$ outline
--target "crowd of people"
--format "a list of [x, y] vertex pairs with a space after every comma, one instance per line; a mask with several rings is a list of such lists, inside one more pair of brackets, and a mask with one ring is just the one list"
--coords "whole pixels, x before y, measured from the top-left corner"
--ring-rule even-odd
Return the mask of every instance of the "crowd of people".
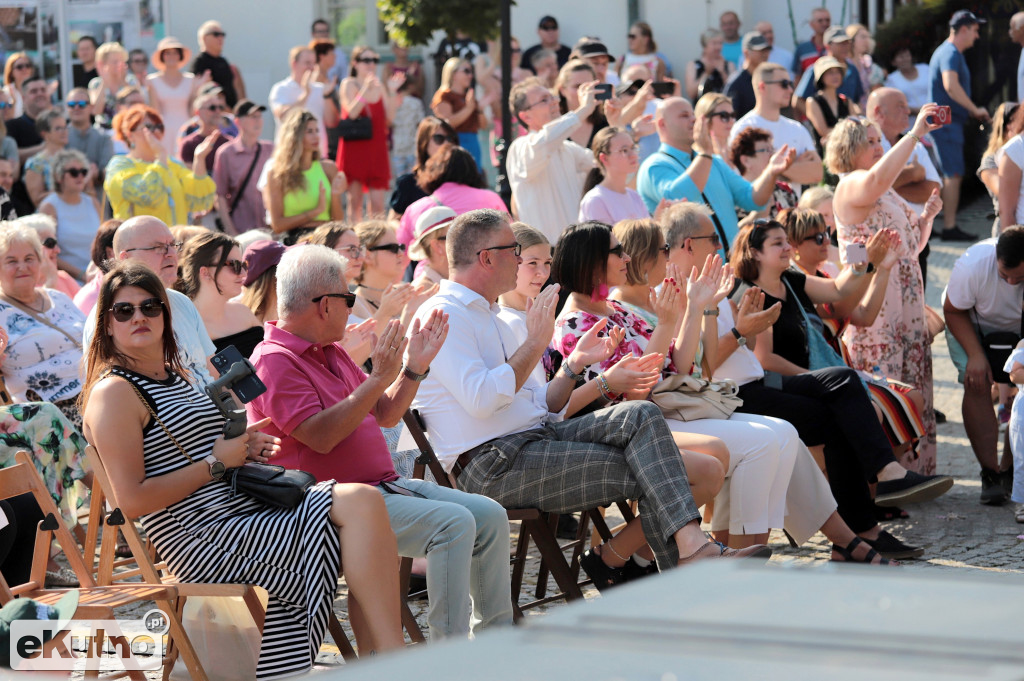
[[[99, 448], [125, 515], [136, 518], [177, 577], [186, 581], [255, 582], [270, 592], [259, 678], [301, 673], [313, 663], [344, 564], [353, 630], [363, 654], [402, 647], [397, 556], [413, 557], [428, 586], [431, 640], [512, 623], [507, 508], [534, 508], [564, 516], [627, 499], [637, 503], [638, 517], [582, 554], [579, 564], [600, 590], [705, 559], [770, 558], [769, 532], [783, 529], [796, 546], [820, 531], [832, 543], [832, 560], [892, 567], [925, 551], [883, 527], [952, 488], [953, 478], [937, 474], [931, 343], [943, 327], [964, 388], [963, 421], [981, 468], [982, 504], [1024, 503], [1024, 416], [1011, 404], [1013, 385], [1024, 382], [1024, 141], [1024, 107], [1006, 102], [995, 112], [989, 150], [978, 171], [998, 211], [992, 237], [969, 247], [949, 277], [942, 314], [924, 300], [929, 239], [974, 240], [955, 224], [964, 172], [963, 125], [990, 115], [974, 102], [963, 52], [978, 40], [981, 17], [959, 10], [928, 65], [902, 47], [880, 66], [866, 26], [834, 26], [824, 7], [811, 13], [812, 38], [788, 52], [765, 21], [744, 34], [734, 11], [701, 35], [701, 54], [674, 76], [648, 22], [629, 27], [629, 52], [613, 56], [598, 36], [563, 46], [555, 17], [540, 19], [537, 44], [523, 51], [514, 39], [512, 92], [502, 101], [500, 45], [461, 38], [450, 45], [432, 97], [421, 65], [399, 44], [387, 65], [369, 45], [342, 52], [322, 19], [288, 56], [289, 77], [274, 85], [265, 104], [248, 99], [241, 69], [224, 57], [226, 32], [215, 20], [199, 27], [199, 54], [170, 36], [149, 56], [85, 37], [78, 41], [74, 89], [58, 104], [23, 52], [6, 60], [0, 135], [0, 365], [12, 403], [0, 408], [6, 448], [30, 448], [67, 524], [76, 525], [86, 441]], [[249, 359], [268, 390], [246, 404], [250, 425], [245, 435], [225, 440], [222, 416], [202, 391], [218, 373], [210, 359], [231, 345]], [[250, 460], [308, 471], [318, 480], [295, 510], [272, 509], [229, 488], [223, 472]], [[413, 453], [402, 448], [402, 416], [415, 407], [453, 488], [411, 478]], [[23, 501], [0, 503], [0, 568], [9, 583], [27, 578], [14, 529], [34, 516]], [[489, 139], [506, 139], [510, 205], [486, 186], [487, 169], [498, 162]], [[51, 562], [48, 583], [74, 587], [75, 577]], [[1009, 446], [999, 458], [999, 421], [1009, 422]], [[274, 118], [274, 141], [259, 139], [267, 113]], [[503, 103], [513, 112], [513, 130], [500, 130]]]

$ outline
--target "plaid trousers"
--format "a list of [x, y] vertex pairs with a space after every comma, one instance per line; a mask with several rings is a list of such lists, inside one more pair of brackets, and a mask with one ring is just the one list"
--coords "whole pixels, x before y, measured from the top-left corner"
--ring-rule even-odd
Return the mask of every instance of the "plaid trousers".
[[622, 499], [637, 499], [644, 533], [661, 569], [675, 566], [679, 557], [673, 533], [700, 516], [692, 496], [682, 458], [660, 411], [652, 402], [627, 401], [583, 416], [495, 439], [487, 443], [463, 470], [457, 481], [459, 489], [488, 496], [507, 508], [536, 508], [546, 512], [569, 513], [610, 504]]

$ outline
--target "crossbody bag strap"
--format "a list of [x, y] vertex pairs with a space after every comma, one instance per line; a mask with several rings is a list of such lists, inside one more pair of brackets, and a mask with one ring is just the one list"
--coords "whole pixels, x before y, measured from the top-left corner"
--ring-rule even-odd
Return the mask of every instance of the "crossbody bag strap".
[[[730, 248], [730, 244], [723, 226], [720, 221], [715, 210], [702, 190], [700, 192], [702, 200], [711, 213], [710, 215], [720, 239], [724, 252], [728, 255]], [[682, 165], [680, 161], [671, 155], [664, 151], [658, 151], [662, 154], [667, 157], [680, 166], [685, 173], [686, 169]]]
[[191, 464], [196, 462], [186, 451], [161, 420], [153, 408], [145, 398], [137, 385], [132, 380], [125, 377], [125, 379], [132, 388], [141, 401], [150, 413], [152, 417], [165, 433], [172, 442]]
[[[40, 323], [60, 333], [73, 343], [78, 350], [82, 350], [82, 345], [81, 341], [77, 339], [66, 331], [39, 314], [18, 301], [11, 298], [5, 294], [0, 294], [0, 300], [1, 300], [17, 308], [27, 314]], [[54, 305], [51, 299], [51, 310]]]
[[229, 209], [229, 216], [232, 216], [238, 205], [254, 171], [254, 169], [260, 157], [261, 151], [261, 146], [258, 140], [256, 146], [256, 152], [253, 160], [233, 199]]

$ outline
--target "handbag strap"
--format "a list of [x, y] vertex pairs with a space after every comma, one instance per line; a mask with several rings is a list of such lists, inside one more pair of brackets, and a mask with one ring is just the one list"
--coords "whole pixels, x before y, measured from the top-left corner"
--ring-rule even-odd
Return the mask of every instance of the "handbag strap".
[[[708, 199], [702, 190], [700, 190], [702, 201], [711, 212], [710, 216], [715, 226], [717, 232], [721, 241], [723, 251], [727, 254], [729, 253], [730, 245], [727, 235], [718, 217], [716, 212]], [[685, 173], [686, 169], [678, 159], [664, 151], [658, 151], [680, 166]]]
[[[154, 419], [172, 442], [191, 464], [196, 462], [186, 451], [161, 420], [140, 389], [132, 380], [125, 377], [125, 379], [134, 391]], [[108, 375], [111, 372], [107, 372], [104, 376]]]
[[233, 215], [252, 176], [255, 167], [260, 157], [262, 147], [257, 139], [256, 146], [256, 150], [253, 161], [251, 163], [245, 176], [237, 190], [228, 211], [229, 217]]
[[[17, 308], [27, 314], [40, 323], [60, 333], [73, 343], [78, 350], [82, 350], [82, 342], [63, 329], [47, 319], [37, 312], [28, 307], [22, 303], [4, 294], [0, 293], [0, 300], [1, 300]], [[53, 304], [51, 299], [51, 308], [52, 310]]]

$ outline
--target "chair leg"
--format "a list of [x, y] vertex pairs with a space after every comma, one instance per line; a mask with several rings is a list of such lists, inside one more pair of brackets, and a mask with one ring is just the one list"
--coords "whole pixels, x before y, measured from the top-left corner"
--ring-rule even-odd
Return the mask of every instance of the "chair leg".
[[402, 557], [400, 560], [400, 596], [401, 614], [403, 625], [412, 641], [419, 643], [423, 643], [426, 639], [419, 627], [417, 622], [408, 605], [408, 595], [413, 559], [409, 557]]
[[530, 540], [530, 535], [524, 520], [520, 524], [519, 532], [511, 579], [511, 594], [514, 610], [518, 610], [518, 600], [520, 595], [526, 562], [528, 557], [528, 553]]
[[170, 637], [183, 660], [193, 681], [209, 681], [205, 671], [202, 667], [195, 650], [182, 625], [178, 608], [179, 604], [169, 600], [161, 600], [155, 602], [164, 608], [164, 612], [167, 613]]
[[348, 662], [358, 659], [357, 656], [336, 615], [332, 610], [329, 616], [328, 625], [328, 629], [344, 660]]
[[537, 520], [524, 521], [524, 526], [528, 525], [535, 543], [550, 573], [568, 601], [584, 598], [578, 583], [574, 579], [556, 538], [553, 525], [545, 517]]
[[[542, 553], [542, 557], [538, 572], [538, 579], [535, 591], [535, 598], [539, 600], [546, 597], [549, 573], [549, 569]], [[546, 514], [546, 518], [542, 518], [540, 522], [546, 522], [550, 528], [550, 532], [554, 535], [557, 543], [557, 527], [559, 518], [559, 514], [552, 513]]]

